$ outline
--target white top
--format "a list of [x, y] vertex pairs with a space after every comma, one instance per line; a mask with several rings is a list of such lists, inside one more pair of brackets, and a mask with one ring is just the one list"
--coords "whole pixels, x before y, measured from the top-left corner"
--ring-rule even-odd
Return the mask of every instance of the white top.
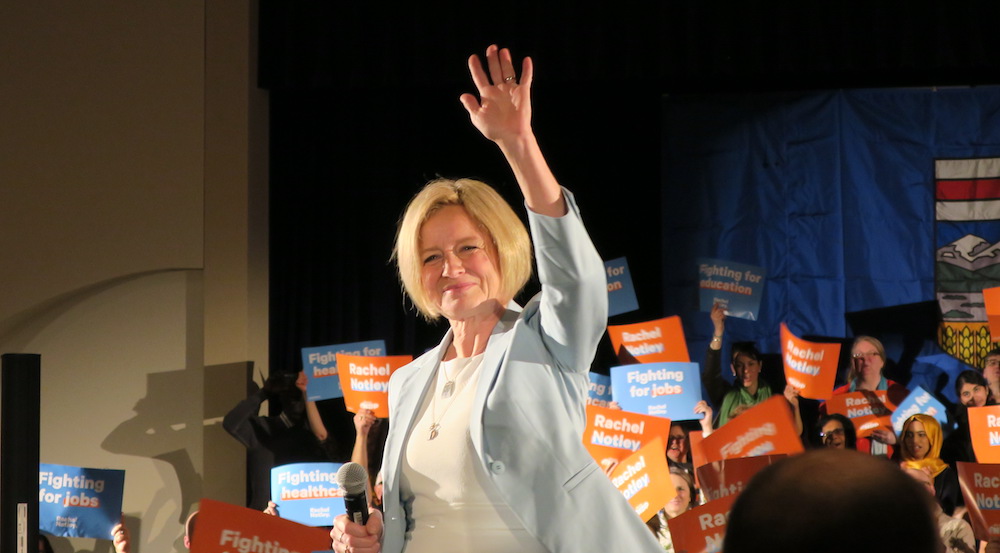
[[[496, 493], [474, 450], [469, 432], [471, 410], [483, 358], [482, 354], [468, 358], [457, 358], [439, 365], [433, 388], [424, 401], [406, 445], [401, 467], [401, 486], [404, 497], [412, 497], [413, 530], [408, 536], [405, 553], [428, 553], [471, 552], [484, 553], [545, 552], [545, 548], [525, 530], [511, 510]], [[454, 381], [454, 391], [446, 398], [446, 382]], [[437, 435], [431, 440], [431, 427], [436, 424]]]

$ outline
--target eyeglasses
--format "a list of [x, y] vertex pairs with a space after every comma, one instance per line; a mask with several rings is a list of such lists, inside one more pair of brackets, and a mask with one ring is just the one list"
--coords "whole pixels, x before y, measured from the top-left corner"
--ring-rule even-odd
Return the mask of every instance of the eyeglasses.
[[852, 354], [852, 358], [856, 359], [867, 358], [880, 357], [881, 355], [877, 352], [870, 352], [862, 353], [860, 352]]
[[820, 432], [819, 435], [822, 438], [841, 436], [844, 436], [845, 432], [844, 428], [839, 428], [826, 432]]

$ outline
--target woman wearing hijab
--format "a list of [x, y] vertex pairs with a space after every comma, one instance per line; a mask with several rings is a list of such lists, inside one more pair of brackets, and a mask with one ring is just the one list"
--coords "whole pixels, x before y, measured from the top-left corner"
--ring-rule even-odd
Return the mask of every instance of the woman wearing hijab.
[[934, 479], [936, 497], [945, 513], [952, 516], [956, 507], [961, 504], [961, 495], [956, 470], [943, 461], [940, 457], [943, 440], [942, 431], [939, 423], [933, 416], [922, 414], [915, 414], [905, 420], [900, 437], [899, 457], [903, 467], [927, 471]]

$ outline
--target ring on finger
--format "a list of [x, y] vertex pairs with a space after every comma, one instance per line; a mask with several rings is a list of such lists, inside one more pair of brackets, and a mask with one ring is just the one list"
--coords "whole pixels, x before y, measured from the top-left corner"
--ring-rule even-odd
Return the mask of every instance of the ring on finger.
[[508, 76], [504, 78], [504, 82], [507, 83], [508, 83], [514, 80], [516, 78], [513, 76]]

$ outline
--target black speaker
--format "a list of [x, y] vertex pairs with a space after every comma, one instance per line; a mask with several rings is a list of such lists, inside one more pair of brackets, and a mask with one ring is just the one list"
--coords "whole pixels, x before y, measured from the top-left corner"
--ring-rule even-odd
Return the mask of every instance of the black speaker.
[[2, 397], [2, 430], [0, 434], [0, 488], [3, 492], [0, 501], [0, 552], [37, 553], [39, 528], [38, 499], [39, 446], [40, 418], [40, 356], [36, 354], [2, 354], [2, 380], [0, 386]]

